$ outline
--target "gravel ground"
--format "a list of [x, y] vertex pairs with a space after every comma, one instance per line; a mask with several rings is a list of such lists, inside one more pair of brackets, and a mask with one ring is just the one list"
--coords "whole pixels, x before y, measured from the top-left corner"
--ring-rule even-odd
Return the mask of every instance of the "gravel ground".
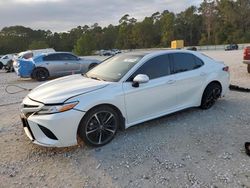
[[[227, 97], [220, 99], [212, 109], [205, 111], [196, 108], [190, 109], [147, 122], [118, 133], [112, 142], [102, 148], [91, 148], [84, 145], [66, 148], [45, 148], [32, 144], [24, 133], [19, 117], [18, 103], [0, 107], [0, 143], [1, 147], [0, 154], [0, 187], [92, 187], [165, 187], [190, 187], [194, 188], [203, 187], [227, 187], [231, 188], [244, 187], [250, 188], [250, 159], [244, 152], [244, 141], [250, 141], [250, 94], [230, 91]], [[250, 88], [250, 76], [246, 71], [246, 66], [241, 63], [242, 51], [221, 52], [217, 51], [210, 51], [205, 53], [216, 59], [225, 61], [230, 67], [231, 73], [231, 83]], [[6, 94], [4, 90], [7, 84], [17, 84], [29, 88], [42, 84], [29, 79], [18, 79], [14, 73], [5, 73], [0, 70], [0, 105], [19, 102], [28, 92], [11, 95]]]

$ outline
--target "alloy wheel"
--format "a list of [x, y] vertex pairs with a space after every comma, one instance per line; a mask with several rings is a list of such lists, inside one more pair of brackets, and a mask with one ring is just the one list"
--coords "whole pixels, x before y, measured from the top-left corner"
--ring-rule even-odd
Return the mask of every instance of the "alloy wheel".
[[110, 141], [114, 136], [116, 132], [118, 125], [118, 123], [116, 119], [114, 114], [110, 112], [106, 111], [103, 111], [93, 114], [87, 123], [86, 127], [85, 128], [85, 135], [89, 142], [95, 145], [102, 145]]
[[219, 97], [220, 97], [221, 93], [221, 89], [217, 87], [214, 87], [208, 95], [205, 102], [205, 105], [204, 105], [206, 108], [207, 109], [214, 105], [214, 104]]

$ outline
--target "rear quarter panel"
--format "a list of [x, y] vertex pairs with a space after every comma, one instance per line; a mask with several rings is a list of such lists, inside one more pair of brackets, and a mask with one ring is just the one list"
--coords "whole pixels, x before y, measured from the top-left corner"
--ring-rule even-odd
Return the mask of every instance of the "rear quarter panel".
[[223, 67], [225, 67], [225, 65], [221, 63], [214, 62], [210, 62], [208, 68], [209, 69], [208, 74], [205, 85], [204, 84], [203, 93], [209, 83], [214, 82], [212, 81], [217, 81], [221, 84], [222, 88], [222, 91], [221, 96], [225, 96], [226, 94], [229, 90], [230, 75], [229, 72], [223, 71]]

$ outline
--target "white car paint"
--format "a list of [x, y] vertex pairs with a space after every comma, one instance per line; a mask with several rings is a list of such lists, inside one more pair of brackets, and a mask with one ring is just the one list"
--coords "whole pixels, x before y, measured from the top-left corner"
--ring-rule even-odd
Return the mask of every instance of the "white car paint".
[[29, 97], [32, 99], [36, 99], [36, 100], [46, 104], [52, 104], [61, 103], [65, 101], [67, 99], [73, 96], [90, 92], [95, 90], [100, 89], [110, 84], [106, 82], [102, 82], [91, 79], [84, 78], [82, 75], [78, 74], [70, 76], [67, 76], [57, 79], [57, 81], [50, 81], [43, 84], [39, 86], [33, 90], [29, 93]]
[[13, 59], [14, 55], [15, 54], [7, 54], [3, 56], [0, 58], [0, 62], [4, 65], [2, 66], [6, 66], [6, 65], [9, 61]]
[[[73, 109], [65, 112], [46, 115], [36, 115], [32, 114], [27, 117], [27, 121], [29, 125], [30, 129], [35, 138], [34, 143], [45, 146], [62, 147], [69, 146], [77, 144], [77, 131], [79, 124], [85, 113], [94, 107], [101, 104], [107, 104], [112, 105], [118, 108], [125, 120], [125, 129], [136, 124], [191, 107], [197, 107], [201, 105], [202, 95], [207, 85], [213, 81], [220, 81], [222, 88], [222, 96], [224, 96], [228, 90], [229, 82], [229, 73], [222, 70], [225, 65], [216, 61], [197, 52], [181, 50], [170, 50], [168, 51], [160, 51], [151, 53], [145, 56], [117, 82], [108, 82], [86, 78], [81, 75], [75, 75], [57, 79], [46, 83], [38, 87], [32, 91], [28, 95], [23, 101], [21, 107], [21, 113], [26, 114], [31, 110], [32, 112], [37, 111], [45, 105], [51, 105], [67, 103], [76, 101], [80, 101]], [[139, 67], [152, 58], [164, 54], [175, 53], [182, 52], [194, 54], [205, 62], [204, 66], [194, 70], [170, 75], [151, 80], [148, 83], [142, 84], [138, 88], [132, 87], [131, 82], [125, 82]], [[38, 125], [42, 125], [52, 131], [59, 140], [54, 141], [43, 134]], [[29, 104], [29, 108], [24, 106]], [[34, 110], [32, 106], [37, 106]]]

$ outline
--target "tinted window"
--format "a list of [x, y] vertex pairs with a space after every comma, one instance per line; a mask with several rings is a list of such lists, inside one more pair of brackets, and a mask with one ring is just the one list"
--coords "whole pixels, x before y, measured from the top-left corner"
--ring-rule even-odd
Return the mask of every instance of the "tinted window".
[[60, 59], [63, 60], [67, 60], [65, 61], [69, 60], [70, 61], [71, 60], [76, 61], [78, 58], [75, 56], [71, 54], [60, 54]]
[[173, 73], [176, 73], [188, 71], [198, 68], [203, 65], [203, 62], [199, 59], [193, 55], [192, 54], [184, 53], [174, 53], [176, 54], [172, 54], [173, 60]]
[[197, 57], [193, 57], [197, 60], [195, 61], [196, 63], [196, 67], [198, 68], [204, 65], [203, 61]]
[[129, 79], [129, 81], [132, 81], [135, 76], [139, 74], [146, 74], [151, 79], [153, 79], [165, 76], [170, 74], [170, 69], [169, 56], [167, 55], [161, 55], [156, 57], [155, 57], [149, 60], [140, 67]]
[[59, 54], [50, 54], [52, 55], [48, 55], [43, 58], [44, 61], [56, 61], [60, 60], [60, 58]]

